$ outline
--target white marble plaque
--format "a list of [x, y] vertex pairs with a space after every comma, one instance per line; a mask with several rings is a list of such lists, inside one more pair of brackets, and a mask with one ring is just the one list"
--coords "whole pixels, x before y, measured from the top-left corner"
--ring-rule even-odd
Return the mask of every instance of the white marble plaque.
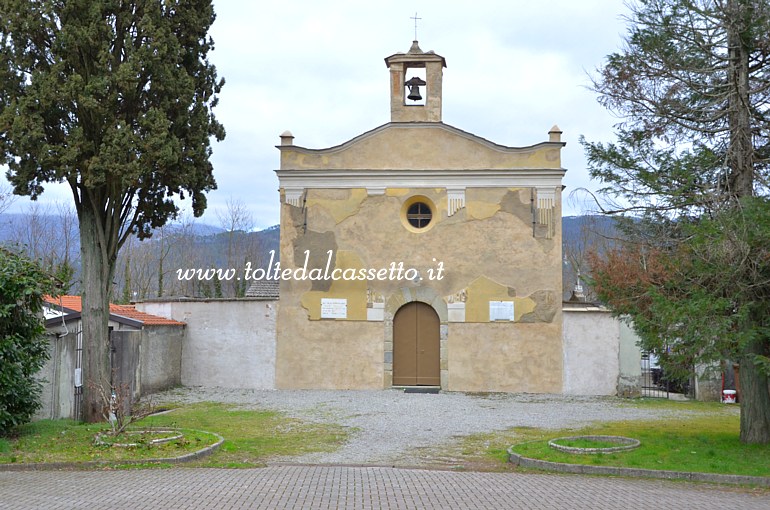
[[347, 299], [325, 298], [321, 298], [321, 318], [332, 318], [336, 319], [339, 318], [343, 319], [347, 318]]
[[489, 301], [489, 311], [490, 321], [514, 321], [514, 305], [513, 301]]

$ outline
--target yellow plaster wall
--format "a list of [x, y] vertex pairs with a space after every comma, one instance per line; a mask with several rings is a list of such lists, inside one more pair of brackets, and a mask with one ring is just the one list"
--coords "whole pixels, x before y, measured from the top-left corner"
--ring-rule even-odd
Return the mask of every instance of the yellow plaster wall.
[[534, 300], [528, 297], [519, 297], [515, 295], [515, 290], [509, 287], [497, 283], [483, 276], [481, 276], [472, 282], [466, 289], [467, 297], [466, 301], [465, 318], [465, 322], [489, 322], [489, 301], [513, 301], [514, 305], [514, 321], [520, 321], [522, 316], [535, 310], [536, 304]]
[[[282, 229], [282, 267], [303, 263], [302, 259], [294, 261], [295, 243], [317, 232], [333, 240], [336, 247], [336, 268], [373, 269], [388, 268], [392, 262], [417, 269], [423, 278], [421, 285], [429, 285], [441, 296], [449, 296], [465, 290], [468, 296], [466, 321], [488, 322], [488, 300], [514, 300], [516, 320], [533, 309], [535, 301], [530, 296], [539, 291], [561, 292], [560, 227], [555, 238], [548, 240], [532, 236], [529, 190], [493, 190], [469, 189], [466, 193], [467, 203], [492, 203], [497, 200], [497, 211], [485, 219], [470, 218], [467, 208], [460, 209], [454, 216], [446, 217], [446, 190], [421, 189], [387, 191], [384, 195], [367, 196], [355, 204], [356, 214], [346, 215], [353, 206], [346, 198], [340, 203], [334, 202], [342, 190], [312, 190], [312, 207], [308, 207], [307, 234], [303, 234], [301, 224], [303, 220], [298, 208], [283, 204]], [[364, 320], [367, 289], [386, 298], [403, 287], [414, 288], [417, 284], [403, 279], [399, 281], [345, 281], [333, 282], [321, 289], [311, 287], [310, 283], [281, 290], [281, 299], [294, 302], [308, 311], [310, 320], [318, 319], [320, 297], [347, 297], [350, 319]], [[439, 216], [430, 230], [418, 233], [409, 232], [402, 224], [401, 213], [403, 202], [413, 195], [423, 195], [435, 204]], [[315, 264], [322, 265], [326, 258], [326, 248], [309, 244]], [[430, 270], [438, 277], [438, 262], [443, 262], [443, 279], [429, 280]], [[337, 224], [332, 218], [335, 214], [346, 217]], [[351, 195], [359, 196], [359, 190], [352, 190]]]
[[403, 196], [409, 194], [410, 190], [407, 188], [387, 188], [385, 191], [385, 195], [391, 197], [398, 197]]
[[466, 190], [466, 204], [465, 208], [467, 220], [483, 220], [492, 217], [499, 211], [504, 210], [506, 197], [515, 197], [512, 201], [519, 210], [518, 212], [523, 215], [529, 215], [527, 221], [531, 221], [529, 196], [529, 190], [525, 190], [513, 188], [472, 188]]
[[547, 168], [560, 168], [560, 146], [544, 145], [518, 149], [513, 152], [496, 148], [469, 134], [460, 135], [437, 123], [414, 126], [396, 124], [361, 137], [342, 148], [328, 152], [306, 152], [283, 146], [281, 153], [281, 169], [312, 169], [317, 168], [340, 169], [432, 169], [436, 168], [457, 169]]
[[[554, 239], [533, 236], [530, 188], [466, 188], [464, 207], [448, 217], [446, 188], [425, 188], [388, 188], [384, 194], [369, 195], [365, 189], [307, 189], [306, 210], [281, 203], [281, 265], [288, 268], [301, 263], [300, 252], [306, 248], [316, 252], [311, 259], [320, 265], [325, 259], [326, 246], [335, 246], [335, 268], [382, 269], [394, 263], [419, 270], [423, 281], [281, 282], [277, 330], [276, 386], [280, 388], [376, 388], [384, 386], [384, 363], [386, 322], [367, 320], [367, 296], [384, 303], [393, 296], [424, 287], [444, 297], [465, 295], [466, 323], [448, 323], [447, 355], [448, 389], [462, 391], [501, 391], [560, 392], [562, 377], [561, 299], [561, 201], [557, 192]], [[559, 150], [550, 144], [513, 153], [496, 150], [471, 138], [462, 137], [438, 127], [392, 128], [362, 138], [349, 147], [327, 154], [303, 154], [287, 148], [282, 151], [282, 168], [378, 169], [473, 168], [559, 168]], [[405, 202], [417, 194], [429, 198], [438, 213], [431, 228], [418, 234], [405, 229], [400, 215]], [[320, 298], [347, 298], [348, 320], [320, 320]], [[489, 301], [514, 301], [515, 323], [489, 323]], [[436, 274], [439, 262], [443, 264], [443, 280], [429, 280], [430, 269]]]
[[367, 189], [357, 188], [355, 189], [331, 190], [319, 196], [314, 190], [309, 190], [306, 203], [306, 208], [317, 207], [322, 209], [334, 219], [337, 224], [344, 220], [344, 219], [357, 213], [359, 209], [361, 202], [367, 198]]
[[346, 322], [343, 327], [330, 321], [307, 321], [305, 310], [284, 303], [283, 298], [279, 301], [276, 353], [276, 388], [281, 389], [379, 389], [383, 387], [383, 336], [381, 323], [367, 322]]
[[451, 323], [447, 341], [448, 359], [448, 391], [488, 391], [542, 393], [560, 393], [562, 389], [562, 357], [561, 324], [466, 324]]
[[466, 201], [467, 215], [469, 218], [479, 220], [491, 217], [500, 210], [500, 203], [493, 203], [476, 200]]
[[[367, 312], [367, 286], [366, 281], [341, 279], [332, 281], [328, 291], [308, 291], [301, 295], [301, 306], [308, 311], [308, 319], [313, 320], [321, 320], [321, 298], [347, 298], [347, 320], [366, 320]], [[356, 252], [348, 250], [337, 250], [335, 263], [333, 269], [340, 269], [340, 276], [343, 277], [345, 272], [355, 273], [364, 266]]]

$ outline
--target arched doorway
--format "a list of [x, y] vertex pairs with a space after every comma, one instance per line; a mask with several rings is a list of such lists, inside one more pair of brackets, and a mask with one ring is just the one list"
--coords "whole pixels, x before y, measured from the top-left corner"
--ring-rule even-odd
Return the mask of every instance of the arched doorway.
[[431, 306], [424, 303], [415, 301], [405, 304], [396, 312], [393, 322], [393, 372], [392, 385], [397, 386], [440, 386], [440, 321], [438, 316]]

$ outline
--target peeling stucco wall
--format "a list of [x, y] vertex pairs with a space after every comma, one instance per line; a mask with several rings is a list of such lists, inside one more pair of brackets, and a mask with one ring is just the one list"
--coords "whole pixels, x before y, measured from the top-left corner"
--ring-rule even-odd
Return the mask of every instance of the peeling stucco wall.
[[[347, 321], [343, 324], [335, 321], [308, 321], [306, 310], [293, 306], [286, 306], [282, 300], [280, 304], [277, 318], [279, 326], [276, 360], [275, 384], [278, 389], [382, 389], [383, 371], [383, 348], [381, 324], [362, 321]], [[281, 335], [290, 331], [291, 336]]]
[[[560, 227], [552, 240], [533, 236], [530, 188], [467, 189], [465, 206], [450, 217], [447, 213], [447, 190], [443, 188], [388, 188], [381, 194], [369, 195], [365, 189], [307, 189], [304, 212], [292, 205], [282, 204], [282, 268], [306, 268], [308, 272], [339, 268], [339, 275], [398, 267], [417, 269], [422, 280], [415, 282], [408, 280], [282, 280], [277, 332], [276, 384], [280, 388], [357, 388], [388, 387], [388, 351], [382, 347], [390, 341], [385, 317], [372, 320], [372, 309], [405, 289], [429, 288], [447, 302], [456, 299], [464, 304], [464, 324], [449, 322], [445, 357], [447, 389], [471, 391], [506, 391], [561, 392], [561, 278]], [[435, 208], [436, 214], [432, 227], [416, 234], [404, 227], [403, 209], [405, 201], [416, 195], [427, 198]], [[347, 319], [322, 319], [320, 310], [323, 297], [347, 299]], [[514, 322], [490, 324], [489, 301], [514, 301]], [[437, 279], [439, 263], [443, 264], [442, 279]]]
[[[447, 194], [445, 189], [417, 188], [369, 196], [359, 202], [335, 202], [333, 198], [360, 193], [366, 190], [312, 189], [307, 191], [306, 215], [298, 215], [294, 206], [282, 204], [282, 268], [302, 268], [307, 255], [309, 269], [326, 267], [328, 250], [332, 250], [331, 269], [388, 269], [392, 263], [419, 270], [425, 284], [429, 284], [444, 296], [468, 289], [470, 301], [494, 295], [500, 298], [515, 298], [524, 313], [532, 312], [536, 304], [554, 310], [542, 314], [551, 320], [558, 306], [554, 284], [560, 277], [560, 236], [550, 239], [532, 237], [530, 190], [497, 190], [471, 189], [466, 192], [467, 206], [449, 218], [446, 213]], [[438, 218], [429, 230], [419, 233], [410, 232], [404, 227], [401, 213], [406, 197], [422, 195], [435, 204]], [[292, 288], [303, 285], [314, 291], [328, 292], [345, 286], [345, 292], [364, 294], [367, 287], [381, 294], [390, 293], [407, 283], [402, 281], [374, 281], [364, 282], [309, 280], [295, 283]], [[471, 216], [469, 211], [482, 206], [496, 211], [481, 219]], [[427, 282], [430, 270], [437, 276], [437, 262], [443, 262], [443, 278]], [[488, 321], [481, 312], [471, 320]], [[286, 295], [282, 287], [282, 299]]]
[[[353, 388], [390, 387], [392, 379], [393, 349], [393, 318], [399, 306], [414, 299], [431, 305], [440, 317], [440, 360], [442, 388], [451, 390], [557, 392], [562, 390], [561, 279], [561, 132], [555, 127], [546, 142], [522, 148], [501, 146], [428, 117], [418, 122], [402, 122], [400, 117], [338, 146], [315, 150], [296, 146], [290, 132], [281, 136], [281, 166], [278, 172], [281, 189], [281, 268], [292, 276], [281, 281], [276, 331], [276, 385], [280, 388]], [[408, 223], [406, 211], [416, 200], [424, 203], [433, 215], [428, 227], [417, 229]], [[513, 304], [513, 317], [491, 317], [492, 301], [497, 311]], [[393, 99], [401, 112], [400, 84]], [[330, 272], [341, 278], [329, 279]]]
[[542, 393], [560, 393], [562, 389], [562, 345], [560, 337], [561, 324], [491, 324], [451, 324], [448, 343], [449, 359], [448, 391], [486, 391]]

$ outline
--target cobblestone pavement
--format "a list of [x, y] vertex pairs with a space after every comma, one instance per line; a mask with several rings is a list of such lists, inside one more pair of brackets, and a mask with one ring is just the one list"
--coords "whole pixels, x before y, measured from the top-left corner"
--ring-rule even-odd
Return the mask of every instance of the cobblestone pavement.
[[379, 467], [307, 466], [294, 465], [238, 470], [181, 468], [119, 471], [78, 471], [0, 472], [0, 509], [212, 509], [216, 508], [239, 509], [305, 508], [320, 509], [486, 509], [514, 508], [535, 509], [702, 509], [770, 509], [770, 494], [765, 491], [661, 481], [558, 475], [433, 471]]

